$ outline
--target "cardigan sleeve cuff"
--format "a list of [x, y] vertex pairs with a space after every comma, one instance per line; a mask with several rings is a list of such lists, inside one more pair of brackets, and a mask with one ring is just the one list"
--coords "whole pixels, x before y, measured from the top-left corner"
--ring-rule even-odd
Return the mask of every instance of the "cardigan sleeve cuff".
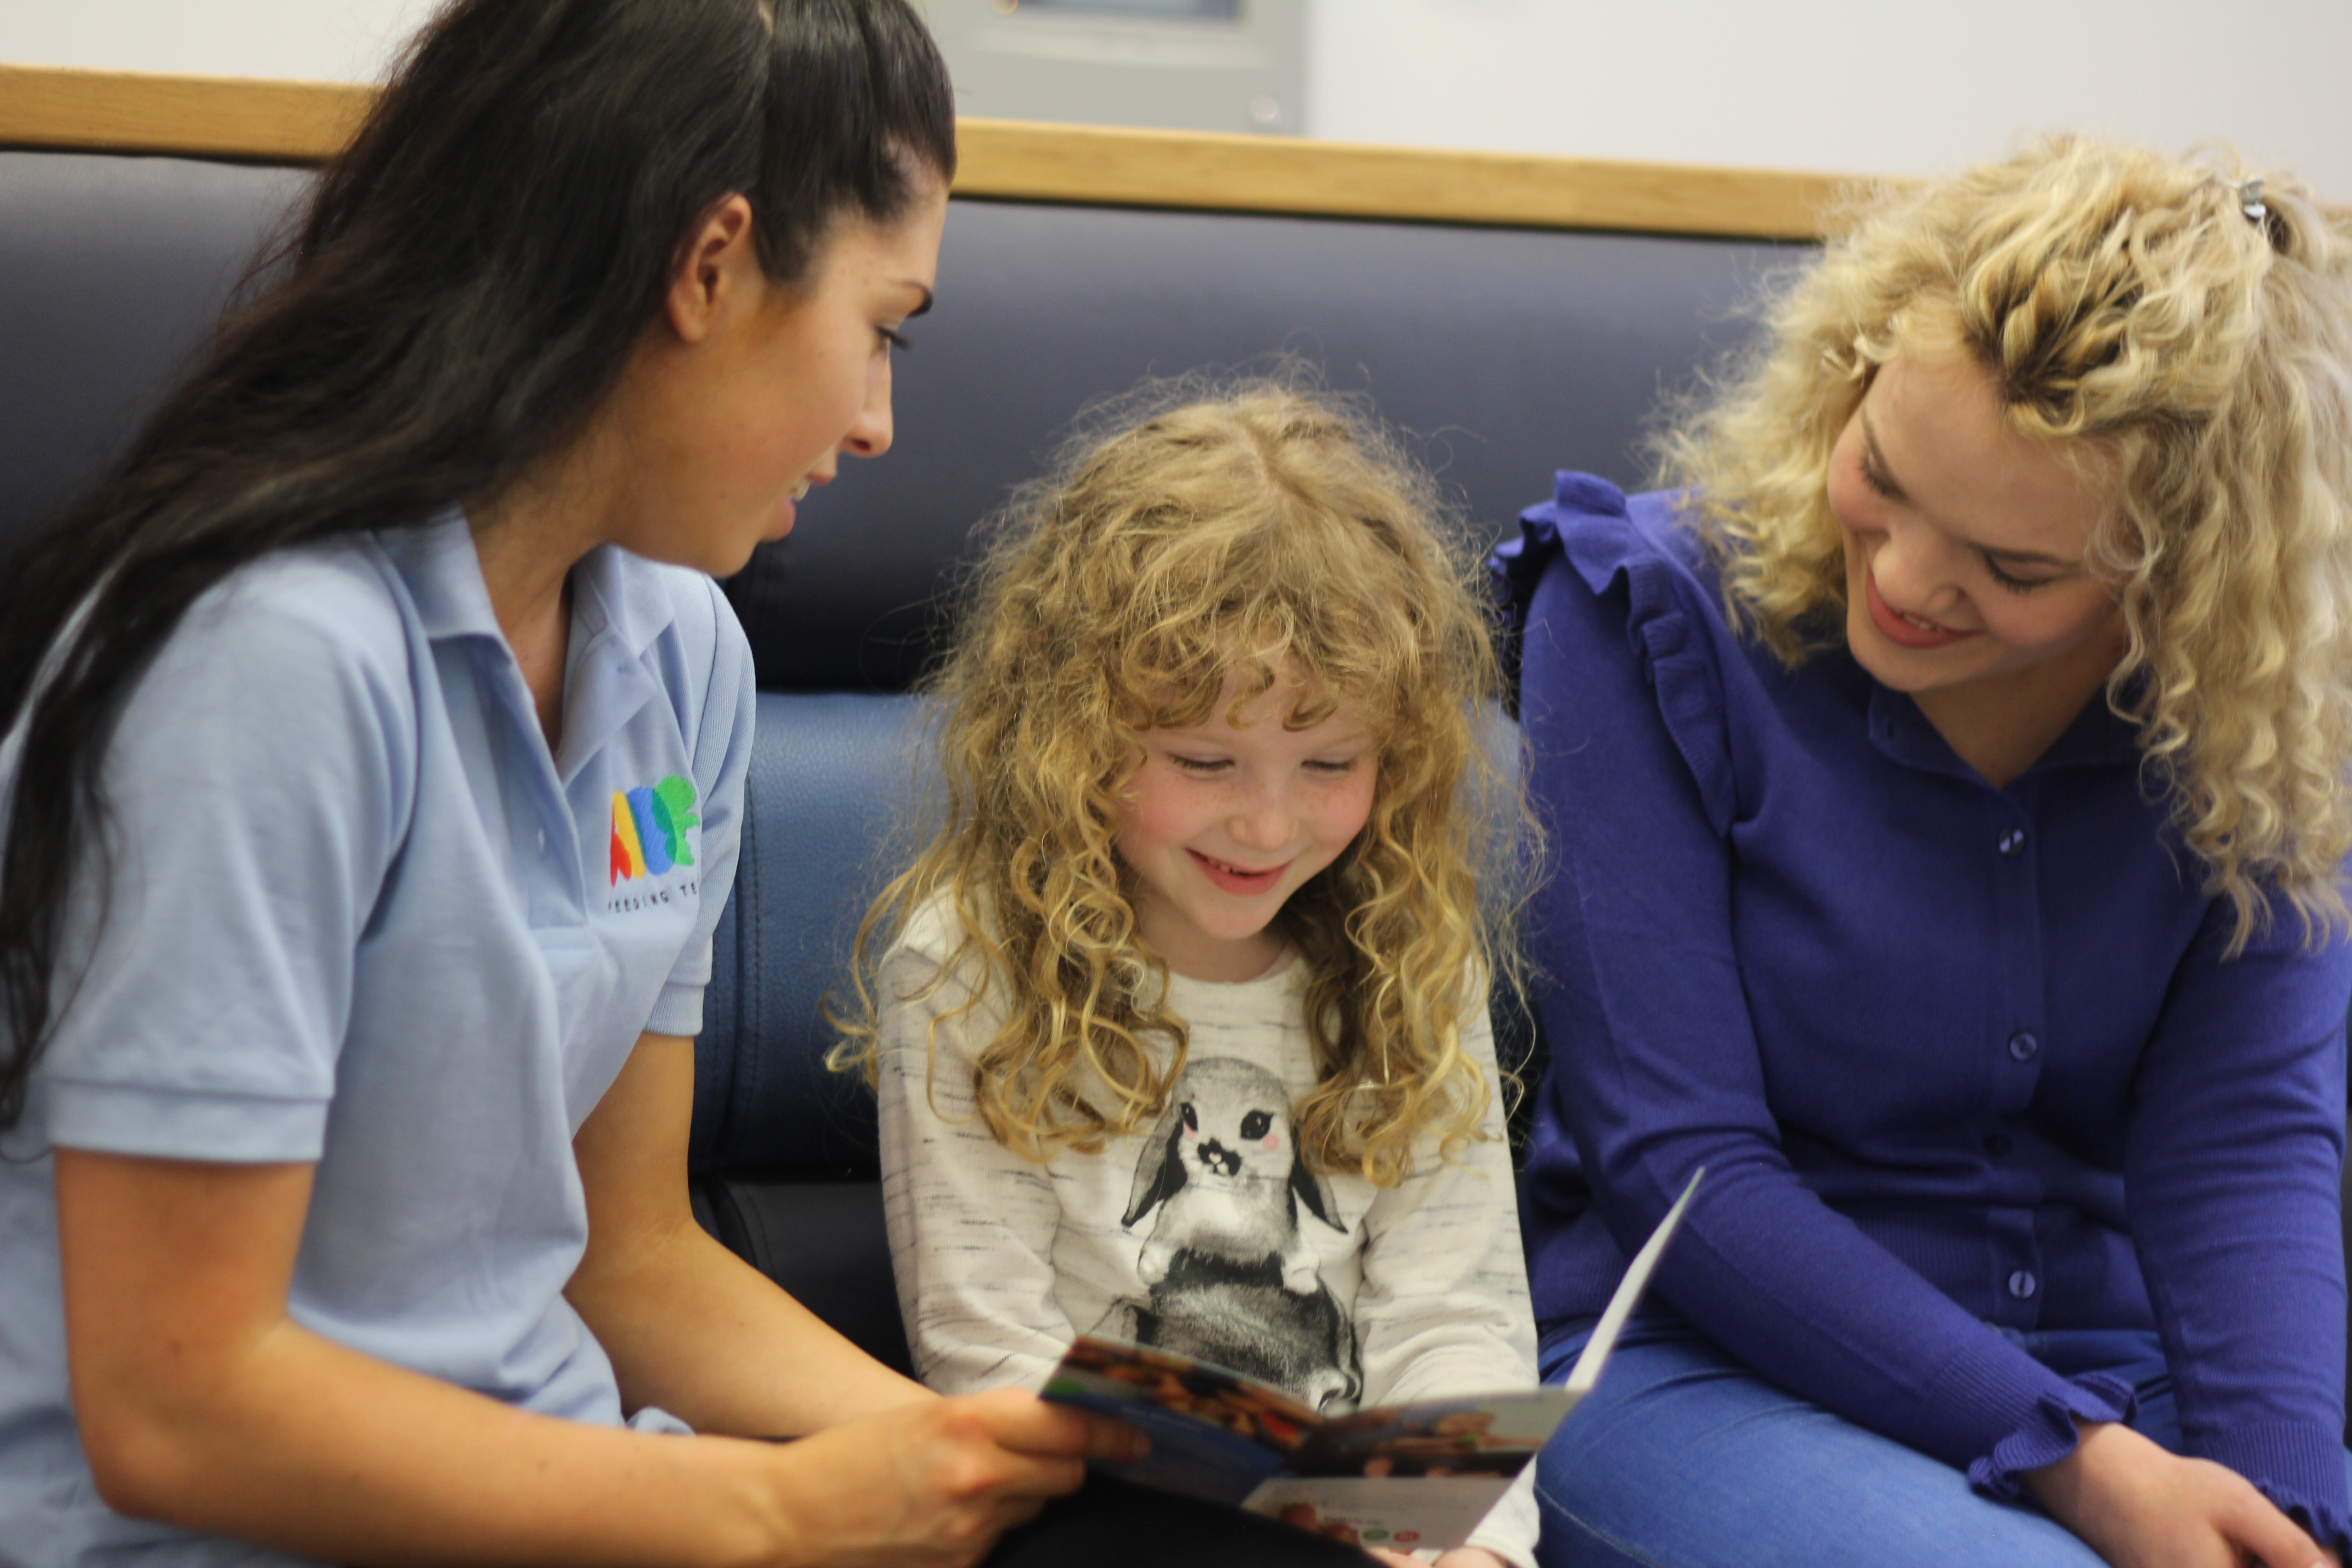
[[2341, 1506], [2332, 1507], [2306, 1499], [2289, 1488], [2272, 1482], [2256, 1482], [2257, 1488], [2271, 1502], [2309, 1533], [2325, 1549], [2331, 1549], [2347, 1561], [2352, 1561], [2352, 1519]]
[[2345, 1456], [2341, 1437], [2329, 1428], [2295, 1423], [2241, 1423], [2189, 1441], [2190, 1450], [2242, 1475], [2324, 1547], [2334, 1548], [2352, 1561], [2352, 1511], [2347, 1511]]
[[2059, 1461], [2074, 1452], [2079, 1442], [2079, 1424], [2128, 1421], [2137, 1409], [2136, 1394], [2128, 1383], [2105, 1373], [2094, 1373], [2076, 1377], [2039, 1397], [2024, 1423], [1995, 1444], [1990, 1454], [1977, 1458], [1968, 1467], [1968, 1480], [1976, 1493], [2002, 1501], [2018, 1501], [2023, 1491], [2022, 1473]]

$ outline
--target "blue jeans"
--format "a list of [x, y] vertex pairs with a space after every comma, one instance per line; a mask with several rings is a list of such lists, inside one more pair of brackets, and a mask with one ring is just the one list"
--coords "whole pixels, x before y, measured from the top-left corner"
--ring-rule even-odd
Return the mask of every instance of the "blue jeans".
[[[1876, 1564], [1911, 1568], [2104, 1568], [2103, 1560], [2078, 1538], [2032, 1506], [2004, 1504], [1974, 1494], [1961, 1471], [1835, 1415], [1758, 1377], [1688, 1324], [1664, 1319], [1630, 1323], [1595, 1391], [1564, 1424], [1538, 1459], [1538, 1497], [1543, 1521], [1538, 1557], [1546, 1568], [1857, 1568]], [[2071, 1331], [2004, 1333], [2063, 1376], [2104, 1370], [2135, 1385], [2140, 1401], [2133, 1426], [2175, 1451], [2181, 1445], [2171, 1384], [2158, 1336], [2146, 1331]], [[1539, 1363], [1546, 1383], [1561, 1380], [1591, 1330], [1591, 1320], [1558, 1326], [1542, 1344]]]

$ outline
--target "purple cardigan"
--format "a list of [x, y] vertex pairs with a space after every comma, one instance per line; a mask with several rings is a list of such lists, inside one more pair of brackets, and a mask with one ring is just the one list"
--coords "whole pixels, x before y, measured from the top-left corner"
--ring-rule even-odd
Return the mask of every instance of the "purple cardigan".
[[1527, 1163], [1525, 1224], [1537, 1314], [1548, 1322], [1599, 1311], [1625, 1259], [1698, 1164], [1710, 1173], [1653, 1290], [1760, 1374], [1864, 1426], [1969, 1470], [1980, 1490], [2013, 1496], [2018, 1471], [2063, 1457], [2079, 1417], [2118, 1418], [2131, 1394], [2114, 1378], [2061, 1379], [1993, 1330], [2155, 1327], [2162, 1335], [2189, 1451], [2231, 1466], [2332, 1542], [2348, 1529], [2342, 1439], [2347, 1307], [2338, 1218], [2352, 946], [2305, 947], [2291, 913], [2231, 962], [2221, 957], [2232, 923], [2142, 789], [2132, 729], [2095, 701], [2027, 773], [1996, 790], [1958, 760], [1908, 698], [1878, 686], [1841, 648], [1790, 671], [1727, 626], [1715, 574], [1664, 494], [1633, 499], [1591, 476], [1566, 474], [1496, 561], [1524, 613], [1521, 727], [1553, 870], [1529, 911], [1539, 1006], [1553, 1053]]

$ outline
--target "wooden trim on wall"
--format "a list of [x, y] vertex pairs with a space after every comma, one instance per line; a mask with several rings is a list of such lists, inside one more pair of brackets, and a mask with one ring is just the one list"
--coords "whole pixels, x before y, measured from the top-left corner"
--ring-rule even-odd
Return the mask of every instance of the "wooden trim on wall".
[[1823, 215], [1849, 181], [1825, 175], [1542, 156], [1442, 152], [1262, 137], [966, 120], [961, 123], [958, 194], [982, 196], [1560, 228], [1644, 231], [1778, 238], [1818, 238]]
[[[1847, 179], [1822, 174], [1505, 154], [1449, 153], [1257, 137], [968, 120], [959, 123], [961, 165], [954, 193], [963, 196], [1475, 224], [1801, 239], [1819, 237], [1824, 214]], [[375, 90], [362, 86], [0, 66], [0, 147], [110, 151], [305, 164], [326, 159], [348, 141]]]
[[344, 146], [374, 99], [374, 89], [366, 87], [248, 79], [109, 72], [0, 65], [0, 146], [170, 154], [300, 164], [319, 163]]

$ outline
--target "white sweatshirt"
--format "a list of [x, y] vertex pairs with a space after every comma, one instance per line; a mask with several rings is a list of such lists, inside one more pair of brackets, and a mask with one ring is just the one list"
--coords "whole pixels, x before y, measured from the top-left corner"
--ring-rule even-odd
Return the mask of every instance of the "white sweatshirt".
[[[1225, 984], [1171, 976], [1169, 1005], [1192, 1032], [1188, 1067], [1161, 1123], [1087, 1156], [1065, 1149], [1039, 1166], [1002, 1147], [974, 1114], [970, 1053], [992, 1038], [1000, 1014], [991, 1002], [939, 1026], [932, 1065], [929, 1026], [971, 994], [960, 975], [921, 1001], [905, 1001], [939, 974], [957, 943], [943, 909], [922, 910], [881, 968], [884, 1011], [879, 1089], [882, 1180], [898, 1287], [918, 1374], [942, 1393], [1040, 1384], [1079, 1331], [1168, 1346], [1276, 1384], [1309, 1404], [1374, 1405], [1534, 1387], [1535, 1339], [1498, 1088], [1490, 1099], [1482, 1139], [1445, 1162], [1431, 1139], [1417, 1148], [1411, 1175], [1386, 1189], [1356, 1175], [1312, 1173], [1295, 1157], [1290, 1110], [1315, 1084], [1301, 999], [1306, 966], [1292, 959], [1256, 981]], [[1538, 1529], [1530, 1466], [1472, 1541], [1528, 1568]], [[1491, 1032], [1482, 1009], [1464, 1030], [1463, 1047], [1495, 1083]]]

